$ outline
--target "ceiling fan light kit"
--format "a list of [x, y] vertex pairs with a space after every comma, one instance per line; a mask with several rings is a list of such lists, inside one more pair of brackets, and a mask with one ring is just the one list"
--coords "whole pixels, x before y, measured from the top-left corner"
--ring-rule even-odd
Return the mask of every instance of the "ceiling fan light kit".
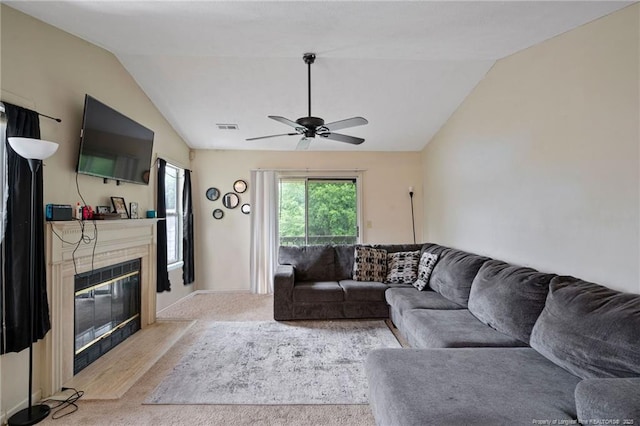
[[360, 117], [354, 117], [325, 124], [325, 121], [321, 118], [312, 116], [311, 111], [311, 66], [315, 61], [316, 57], [315, 53], [304, 53], [303, 59], [308, 68], [308, 116], [299, 118], [295, 121], [279, 116], [269, 116], [267, 117], [294, 128], [295, 132], [251, 138], [245, 139], [248, 141], [285, 136], [303, 135], [296, 148], [298, 150], [308, 149], [312, 139], [319, 137], [355, 145], [363, 143], [365, 139], [333, 132], [336, 130], [368, 124], [367, 119]]

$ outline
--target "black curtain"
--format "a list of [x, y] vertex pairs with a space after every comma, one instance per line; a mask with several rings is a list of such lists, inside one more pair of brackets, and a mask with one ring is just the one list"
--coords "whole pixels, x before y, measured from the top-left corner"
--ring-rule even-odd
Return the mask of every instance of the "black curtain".
[[[19, 352], [29, 347], [28, 317], [29, 313], [29, 275], [31, 192], [31, 171], [27, 160], [16, 154], [5, 139], [7, 180], [8, 179], [5, 236], [2, 245], [3, 266], [2, 271], [4, 285], [5, 331], [0, 349], [0, 353]], [[50, 328], [49, 309], [47, 299], [44, 240], [43, 171], [41, 166], [36, 174], [35, 275], [34, 319], [33, 325], [34, 342], [44, 337]], [[39, 117], [36, 112], [4, 102], [7, 120], [6, 137], [19, 136], [40, 139]]]
[[195, 281], [194, 258], [194, 232], [193, 215], [192, 202], [191, 179], [191, 174], [190, 170], [184, 169], [184, 174], [185, 172], [183, 191], [183, 276], [184, 285], [190, 284]]
[[166, 213], [165, 184], [166, 161], [162, 159], [158, 159], [157, 190], [157, 214], [160, 219], [157, 224], [157, 292], [171, 291], [171, 285], [169, 279], [167, 253], [167, 236]]

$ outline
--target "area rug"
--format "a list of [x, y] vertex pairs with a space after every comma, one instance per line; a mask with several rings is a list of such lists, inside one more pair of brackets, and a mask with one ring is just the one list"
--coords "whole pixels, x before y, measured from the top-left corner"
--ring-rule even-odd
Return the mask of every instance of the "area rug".
[[400, 348], [399, 343], [383, 321], [363, 321], [310, 321], [285, 323], [272, 321], [258, 322], [212, 322], [194, 344], [191, 349], [146, 400], [145, 404], [246, 404], [250, 405], [291, 404], [367, 404], [367, 384], [364, 368], [364, 360], [368, 352], [375, 348]]

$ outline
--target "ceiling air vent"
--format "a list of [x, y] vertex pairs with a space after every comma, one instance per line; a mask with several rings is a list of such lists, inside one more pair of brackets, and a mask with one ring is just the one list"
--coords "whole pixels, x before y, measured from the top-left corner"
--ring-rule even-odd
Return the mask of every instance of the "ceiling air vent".
[[236, 124], [216, 124], [219, 130], [238, 130], [238, 125]]

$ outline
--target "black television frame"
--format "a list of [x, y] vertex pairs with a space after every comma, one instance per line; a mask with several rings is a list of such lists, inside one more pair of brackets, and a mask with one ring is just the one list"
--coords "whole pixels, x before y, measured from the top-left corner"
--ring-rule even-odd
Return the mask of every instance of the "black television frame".
[[[80, 137], [80, 143], [76, 167], [76, 173], [100, 178], [104, 179], [105, 184], [109, 180], [113, 180], [118, 183], [125, 182], [136, 184], [145, 185], [149, 185], [149, 176], [153, 161], [153, 149], [155, 134], [152, 130], [142, 125], [134, 120], [86, 93], [84, 105], [82, 125]], [[109, 133], [110, 136], [122, 139], [131, 137], [134, 133], [147, 136], [144, 138], [140, 138], [140, 143], [145, 143], [149, 145], [144, 151], [144, 156], [138, 155], [131, 157], [143, 161], [145, 165], [148, 159], [148, 164], [138, 171], [139, 179], [132, 179], [126, 176], [115, 173], [100, 173], [95, 170], [80, 167], [84, 156], [88, 157], [87, 151], [88, 121], [93, 121], [96, 117], [95, 109], [102, 109], [103, 119], [106, 123], [99, 123], [105, 127], [107, 121], [111, 121], [126, 127], [131, 131], [127, 134], [121, 134]]]

